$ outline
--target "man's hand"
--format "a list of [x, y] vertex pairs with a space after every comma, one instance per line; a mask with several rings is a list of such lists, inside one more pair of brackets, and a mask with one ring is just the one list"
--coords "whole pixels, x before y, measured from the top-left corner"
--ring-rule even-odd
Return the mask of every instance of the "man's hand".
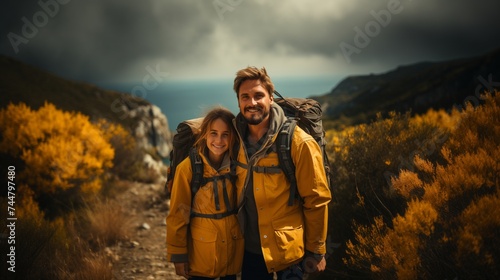
[[190, 278], [189, 273], [189, 265], [186, 261], [186, 263], [174, 263], [176, 274], [185, 278], [188, 279]]
[[307, 252], [306, 256], [307, 256], [304, 261], [303, 266], [304, 269], [306, 273], [311, 273], [324, 271], [326, 268], [326, 260], [324, 256], [324, 255], [315, 254]]
[[324, 256], [323, 256], [321, 260], [318, 262], [316, 268], [317, 266], [317, 271], [321, 271], [320, 272], [325, 270], [326, 268], [326, 260]]

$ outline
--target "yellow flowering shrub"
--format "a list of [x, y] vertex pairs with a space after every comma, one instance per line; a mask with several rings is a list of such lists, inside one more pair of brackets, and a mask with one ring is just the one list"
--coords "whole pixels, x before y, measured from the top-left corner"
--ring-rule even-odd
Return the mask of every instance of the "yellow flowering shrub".
[[[331, 217], [340, 217], [342, 212], [350, 215], [353, 233], [344, 233], [347, 238], [344, 263], [360, 275], [375, 279], [451, 279], [456, 278], [495, 279], [500, 278], [500, 255], [498, 234], [500, 230], [500, 196], [499, 190], [500, 176], [500, 97], [498, 93], [485, 97], [485, 104], [477, 107], [469, 105], [461, 113], [453, 112], [447, 117], [442, 111], [435, 112], [409, 119], [407, 125], [399, 126], [397, 132], [391, 130], [394, 126], [393, 122], [406, 121], [400, 119], [380, 120], [363, 128], [362, 135], [354, 140], [341, 140], [347, 151], [344, 162], [336, 160], [337, 169], [352, 170], [354, 181], [345, 180], [339, 192], [342, 198], [346, 198], [347, 189], [352, 191], [351, 199], [358, 199], [362, 203], [334, 204]], [[398, 156], [379, 147], [387, 145], [397, 152], [405, 151], [404, 147], [416, 145], [416, 151], [407, 162], [391, 172], [389, 192], [380, 179], [380, 168], [385, 164], [391, 166]], [[354, 213], [359, 206], [364, 211], [363, 215]], [[366, 147], [357, 147], [358, 142]], [[365, 171], [372, 168], [371, 174]]]
[[10, 156], [21, 161], [23, 166], [18, 166], [16, 180], [30, 187], [37, 197], [49, 196], [54, 197], [70, 192], [77, 196], [81, 194], [95, 194], [102, 188], [101, 178], [105, 171], [110, 169], [113, 165], [114, 149], [107, 141], [102, 130], [90, 122], [88, 117], [83, 114], [58, 110], [54, 105], [48, 103], [36, 110], [32, 110], [22, 103], [17, 105], [9, 104], [7, 108], [0, 111], [0, 133], [2, 137], [0, 141], [0, 152]]

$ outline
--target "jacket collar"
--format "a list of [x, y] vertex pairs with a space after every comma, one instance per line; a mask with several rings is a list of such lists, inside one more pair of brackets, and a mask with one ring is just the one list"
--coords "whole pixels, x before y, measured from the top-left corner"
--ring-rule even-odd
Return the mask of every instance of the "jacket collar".
[[229, 152], [224, 153], [224, 156], [221, 164], [219, 168], [217, 169], [215, 169], [212, 165], [209, 160], [208, 152], [209, 152], [207, 147], [205, 147], [204, 152], [201, 156], [205, 164], [206, 164], [214, 169], [215, 171], [220, 172], [228, 168], [230, 168], [230, 163], [231, 163], [229, 155]]

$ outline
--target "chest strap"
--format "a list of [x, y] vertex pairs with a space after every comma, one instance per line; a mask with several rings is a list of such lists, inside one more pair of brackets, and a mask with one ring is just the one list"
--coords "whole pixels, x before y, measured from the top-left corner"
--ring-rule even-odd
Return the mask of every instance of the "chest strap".
[[259, 173], [277, 174], [278, 174], [282, 172], [282, 171], [281, 167], [277, 166], [255, 166], [251, 168], [256, 172]]
[[212, 214], [206, 214], [193, 212], [191, 213], [191, 217], [196, 217], [214, 219], [221, 219], [228, 216], [237, 214], [237, 210], [233, 210], [231, 211], [227, 211], [222, 213]]
[[218, 185], [218, 180], [222, 180], [222, 188], [224, 202], [226, 206], [227, 211], [222, 213], [213, 214], [209, 214], [199, 213], [192, 211], [191, 214], [192, 217], [198, 217], [216, 219], [221, 219], [230, 215], [236, 214], [236, 209], [233, 209], [230, 202], [228, 193], [227, 189], [226, 180], [230, 180], [234, 186], [235, 180], [234, 176], [228, 173], [228, 174], [218, 176], [210, 177], [204, 177], [202, 186], [212, 181], [216, 211], [220, 211], [220, 203]]

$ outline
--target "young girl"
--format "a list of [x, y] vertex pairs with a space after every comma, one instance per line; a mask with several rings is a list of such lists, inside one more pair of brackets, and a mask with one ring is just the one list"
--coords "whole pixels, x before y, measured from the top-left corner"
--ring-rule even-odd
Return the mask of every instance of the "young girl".
[[236, 280], [236, 275], [241, 269], [244, 248], [243, 237], [236, 216], [236, 189], [230, 175], [230, 166], [233, 148], [237, 141], [237, 136], [232, 124], [233, 115], [229, 110], [222, 108], [217, 108], [210, 111], [205, 117], [201, 125], [199, 137], [195, 143], [197, 158], [203, 162], [203, 182], [192, 199], [191, 181], [193, 173], [191, 161], [189, 157], [180, 163], [176, 169], [171, 193], [170, 212], [167, 217], [167, 260], [175, 264], [176, 274], [192, 280], [199, 279], [214, 279], [220, 277], [221, 280]]

